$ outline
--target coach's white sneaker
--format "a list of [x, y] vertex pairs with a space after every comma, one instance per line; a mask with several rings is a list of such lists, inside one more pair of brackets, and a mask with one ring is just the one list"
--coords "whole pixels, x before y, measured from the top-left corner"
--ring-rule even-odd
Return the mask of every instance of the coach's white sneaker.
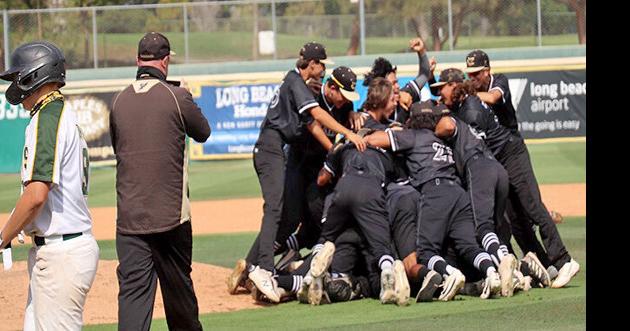
[[455, 270], [454, 272], [446, 277], [442, 286], [443, 288], [438, 300], [444, 301], [448, 301], [454, 298], [456, 294], [460, 291], [460, 289], [464, 287], [465, 281], [465, 276], [459, 270]]
[[254, 271], [250, 272], [248, 276], [249, 278], [254, 284], [259, 291], [263, 294], [271, 301], [275, 303], [280, 303], [280, 298], [277, 293], [277, 285], [275, 279], [273, 279], [272, 273], [266, 270], [262, 269], [257, 265]]
[[227, 281], [227, 286], [229, 294], [236, 294], [237, 290], [240, 285], [244, 287], [244, 283], [246, 276], [247, 262], [243, 259], [238, 259], [235, 266]]
[[505, 297], [512, 297], [514, 288], [514, 283], [513, 278], [514, 272], [517, 268], [518, 264], [516, 257], [512, 254], [508, 254], [502, 258], [499, 267], [499, 272], [501, 284], [501, 295]]
[[552, 288], [559, 288], [563, 287], [576, 275], [580, 268], [580, 266], [573, 258], [569, 262], [565, 263], [562, 267], [558, 272], [558, 276], [555, 279], [551, 285]]
[[400, 306], [405, 306], [409, 304], [410, 292], [410, 287], [408, 279], [406, 273], [404, 265], [401, 260], [395, 260], [394, 264], [395, 286], [396, 304]]
[[537, 257], [535, 253], [529, 251], [521, 261], [526, 264], [530, 272], [529, 276], [532, 276], [533, 279], [541, 283], [545, 287], [549, 287], [551, 282], [550, 283], [550, 278], [547, 270]]
[[332, 242], [327, 241], [323, 246], [321, 250], [314, 256], [311, 262], [311, 266], [310, 270], [313, 277], [316, 278], [321, 276], [327, 271], [330, 266], [335, 250], [335, 246]]
[[420, 289], [417, 294], [416, 298], [416, 302], [429, 302], [433, 300], [433, 296], [435, 292], [443, 281], [443, 277], [433, 270], [430, 270], [425, 277], [423, 281]]
[[397, 303], [397, 300], [395, 290], [395, 276], [393, 268], [388, 268], [381, 271], [381, 284], [380, 299], [381, 303], [385, 304], [392, 303]]
[[[481, 299], [487, 299], [496, 295], [500, 293], [502, 289], [502, 282], [498, 273], [495, 271], [489, 274], [486, 278], [484, 283], [484, 287], [481, 295], [480, 296]], [[512, 277], [510, 275], [510, 282], [512, 281]]]

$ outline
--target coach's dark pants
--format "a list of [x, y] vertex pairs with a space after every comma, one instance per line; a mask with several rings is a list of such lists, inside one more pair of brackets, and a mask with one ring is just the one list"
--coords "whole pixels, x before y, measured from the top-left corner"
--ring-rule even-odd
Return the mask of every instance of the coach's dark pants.
[[186, 222], [167, 232], [142, 235], [127, 235], [116, 232], [116, 246], [119, 263], [117, 271], [119, 285], [118, 306], [118, 330], [150, 330], [158, 278], [160, 283], [167, 323], [169, 330], [203, 330], [198, 318], [198, 305], [191, 277], [192, 237], [191, 222]]
[[277, 233], [283, 210], [285, 182], [285, 158], [283, 148], [283, 141], [279, 132], [272, 129], [264, 129], [261, 133], [255, 145], [253, 156], [254, 166], [257, 173], [264, 201], [263, 211], [264, 213], [260, 231], [257, 238], [252, 246], [246, 259], [249, 264], [257, 265], [268, 271], [273, 271], [274, 267], [274, 243]]
[[518, 216], [515, 221], [527, 223], [521, 226], [537, 225], [547, 254], [551, 263], [559, 269], [567, 262], [569, 262], [571, 258], [562, 241], [556, 226], [542, 202], [538, 184], [532, 167], [527, 148], [522, 138], [517, 135], [512, 135], [509, 141], [504, 147], [496, 156], [497, 160], [504, 166], [508, 173], [510, 185], [510, 201], [515, 212]]
[[506, 221], [505, 216], [506, 203], [508, 198], [509, 184], [508, 174], [501, 164], [491, 157], [478, 154], [469, 159], [466, 164], [466, 183], [471, 203], [476, 230], [478, 242], [481, 243], [483, 238], [489, 233], [496, 233], [501, 244], [504, 244], [510, 241], [510, 237], [497, 230], [501, 228]]

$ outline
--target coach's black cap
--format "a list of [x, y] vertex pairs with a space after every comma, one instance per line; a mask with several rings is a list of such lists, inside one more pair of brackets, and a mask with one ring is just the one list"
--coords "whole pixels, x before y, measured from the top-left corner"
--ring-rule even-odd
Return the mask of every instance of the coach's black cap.
[[346, 99], [350, 101], [354, 101], [359, 100], [360, 96], [355, 90], [356, 86], [357, 78], [356, 74], [349, 68], [345, 66], [339, 66], [333, 70], [330, 78], [334, 84], [338, 86], [341, 93]]
[[447, 84], [453, 82], [458, 82], [456, 83], [463, 82], [464, 80], [464, 74], [461, 70], [454, 68], [449, 68], [444, 70], [440, 73], [439, 80], [439, 81], [430, 85], [430, 87], [439, 87]]
[[167, 38], [163, 35], [157, 32], [149, 32], [143, 36], [139, 43], [138, 48], [138, 58], [141, 60], [156, 60], [161, 59], [168, 55], [175, 55], [175, 52], [172, 52], [170, 48], [170, 44]]
[[466, 58], [466, 62], [467, 68], [464, 70], [469, 73], [477, 72], [490, 67], [488, 55], [482, 50], [476, 49], [469, 53]]
[[306, 60], [316, 60], [325, 64], [334, 64], [334, 62], [327, 59], [325, 47], [321, 44], [314, 42], [308, 42], [301, 48], [299, 53], [300, 57]]

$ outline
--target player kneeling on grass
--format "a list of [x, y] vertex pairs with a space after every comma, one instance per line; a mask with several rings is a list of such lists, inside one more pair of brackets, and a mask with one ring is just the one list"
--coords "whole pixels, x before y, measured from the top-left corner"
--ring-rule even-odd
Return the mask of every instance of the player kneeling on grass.
[[[328, 267], [334, 251], [334, 242], [341, 233], [349, 226], [348, 221], [354, 218], [360, 231], [365, 237], [371, 254], [378, 258], [378, 265], [381, 271], [381, 284], [380, 299], [382, 303], [395, 303], [399, 305], [408, 305], [409, 293], [409, 285], [403, 264], [398, 260], [394, 261], [391, 250], [391, 238], [385, 203], [385, 195], [384, 188], [391, 177], [393, 168], [391, 158], [385, 151], [374, 148], [369, 148], [364, 152], [360, 152], [351, 144], [344, 144], [338, 146], [330, 153], [320, 173], [318, 180], [318, 185], [325, 185], [334, 177], [339, 178], [333, 193], [333, 199], [323, 224], [322, 233], [318, 244], [314, 249], [315, 255], [311, 269], [312, 277], [319, 277]], [[390, 89], [385, 102], [393, 107], [395, 102]], [[318, 250], [321, 250], [327, 254], [317, 254]]]
[[89, 165], [86, 143], [78, 126], [75, 112], [65, 107], [64, 97], [58, 90], [65, 85], [65, 59], [60, 49], [50, 42], [40, 41], [22, 45], [13, 52], [11, 59], [11, 67], [0, 74], [1, 79], [12, 82], [5, 93], [7, 101], [14, 105], [20, 104], [30, 112], [31, 119], [26, 129], [25, 143], [21, 173], [22, 193], [11, 216], [0, 233], [0, 250], [11, 242], [22, 229], [33, 238], [33, 246], [28, 252], [29, 293], [24, 319], [24, 330], [81, 330], [83, 324], [82, 315], [86, 298], [95, 277], [98, 263], [99, 249], [96, 241], [91, 233], [92, 222], [87, 203]]
[[398, 130], [378, 131], [366, 137], [368, 145], [388, 148], [405, 156], [410, 173], [411, 183], [422, 195], [420, 215], [417, 223], [419, 262], [444, 276], [443, 288], [439, 298], [445, 301], [451, 300], [465, 284], [465, 278], [461, 271], [447, 264], [441, 254], [446, 239], [450, 238], [454, 243], [457, 254], [486, 275], [486, 281], [481, 298], [488, 298], [499, 293], [501, 288], [500, 278], [488, 253], [481, 249], [475, 238], [475, 230], [470, 202], [457, 177], [452, 152], [442, 139], [437, 137], [434, 131], [440, 116], [430, 101], [412, 105], [410, 119], [407, 124], [408, 130]]

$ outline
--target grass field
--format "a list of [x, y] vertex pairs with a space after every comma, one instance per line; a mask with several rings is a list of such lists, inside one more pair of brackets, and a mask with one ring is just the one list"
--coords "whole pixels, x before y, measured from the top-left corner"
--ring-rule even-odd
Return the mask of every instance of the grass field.
[[[189, 37], [189, 57], [192, 62], [207, 61], [227, 61], [252, 60], [251, 52], [243, 51], [252, 49], [252, 32], [228, 31], [215, 31], [213, 32], [190, 32]], [[142, 37], [142, 33], [133, 33], [125, 34], [99, 33], [99, 57], [103, 63], [107, 59], [112, 60], [116, 63], [128, 61], [134, 58], [134, 54], [138, 41]], [[484, 49], [493, 48], [537, 46], [537, 36], [531, 36], [460, 36], [455, 46], [456, 50], [463, 49], [480, 48]], [[408, 40], [414, 36], [396, 37], [368, 37], [366, 39], [366, 54], [381, 54], [405, 52]], [[304, 44], [304, 35], [278, 34], [277, 39], [277, 58], [294, 58], [298, 49]], [[349, 39], [321, 39], [317, 41], [325, 44], [328, 54], [332, 56], [340, 56], [345, 54], [349, 44]], [[546, 46], [557, 45], [572, 45], [577, 44], [578, 39], [576, 34], [567, 34], [563, 35], [548, 35], [542, 36], [542, 44]], [[185, 60], [184, 48], [184, 34], [180, 32], [167, 33], [172, 49], [179, 53], [174, 59], [175, 63], [181, 63]], [[272, 59], [268, 56], [259, 56], [259, 59]]]
[[[306, 330], [310, 329], [379, 330], [417, 330], [427, 328], [449, 330], [580, 330], [586, 329], [586, 217], [569, 217], [558, 227], [564, 242], [571, 254], [581, 265], [581, 271], [568, 287], [561, 289], [533, 289], [510, 298], [491, 300], [460, 296], [458, 300], [446, 303], [414, 304], [408, 307], [385, 306], [374, 300], [363, 300], [346, 303], [313, 307], [292, 302], [275, 307], [224, 313], [205, 314], [199, 317], [205, 329], [228, 330], [244, 329], [253, 330]], [[191, 195], [195, 200], [218, 199], [237, 197], [259, 196], [259, 189], [251, 160], [192, 163], [191, 169]], [[540, 184], [566, 183], [584, 183], [586, 175], [585, 142], [573, 143], [557, 143], [528, 145], [532, 160]], [[256, 233], [231, 234], [195, 236], [192, 260], [231, 268], [235, 260], [245, 255]], [[92, 174], [90, 205], [95, 206], [114, 205], [114, 172], [112, 168], [93, 169]], [[18, 175], [1, 175], [0, 180], [0, 211], [9, 211], [18, 193]], [[116, 259], [114, 241], [100, 241], [101, 259]], [[116, 330], [116, 324], [86, 326], [84, 330]], [[17, 246], [14, 255], [17, 260], [25, 260], [27, 246]], [[155, 319], [152, 326], [152, 330], [167, 330], [165, 319]]]
[[[190, 168], [190, 195], [192, 200], [196, 201], [260, 196], [260, 189], [254, 169], [252, 159], [204, 162], [192, 162]], [[585, 183], [586, 173], [586, 144], [582, 142], [534, 144], [528, 146], [536, 175], [540, 184], [576, 183]], [[92, 169], [90, 179], [89, 206], [94, 207], [115, 205], [115, 169], [110, 167]], [[19, 194], [19, 176], [15, 174], [0, 175], [0, 213], [10, 212], [14, 205]]]
[[[409, 307], [383, 306], [376, 300], [367, 300], [316, 307], [312, 307], [293, 302], [266, 309], [244, 310], [238, 312], [205, 314], [200, 317], [205, 328], [222, 330], [239, 329], [262, 329], [293, 330], [342, 328], [352, 330], [416, 330], [424, 328], [455, 330], [585, 330], [586, 310], [586, 221], [584, 217], [571, 217], [558, 227], [564, 242], [571, 254], [581, 265], [581, 271], [567, 288], [559, 289], [533, 289], [528, 292], [519, 293], [513, 297], [493, 300], [481, 300], [475, 297], [458, 296], [459, 300], [447, 303], [437, 302], [430, 304], [413, 304]], [[244, 256], [255, 237], [255, 233], [195, 236], [192, 260], [231, 268], [235, 260]], [[114, 241], [99, 241], [102, 259], [116, 259]], [[16, 260], [25, 260], [27, 246], [17, 246], [14, 253]], [[155, 319], [151, 330], [167, 330], [165, 319]], [[84, 330], [116, 330], [116, 325], [87, 326]]]

